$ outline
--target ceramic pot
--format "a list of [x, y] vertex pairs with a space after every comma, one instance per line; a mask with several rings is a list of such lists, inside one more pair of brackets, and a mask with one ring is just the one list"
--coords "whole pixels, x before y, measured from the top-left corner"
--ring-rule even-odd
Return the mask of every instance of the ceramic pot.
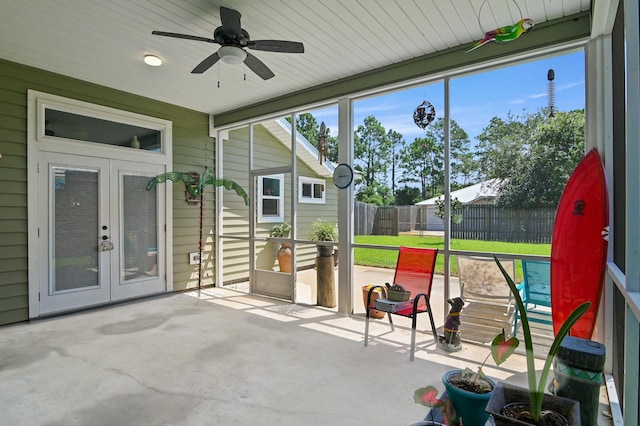
[[277, 250], [277, 258], [279, 266], [280, 272], [290, 273], [292, 268], [291, 265], [291, 256], [292, 258], [291, 243], [281, 243], [281, 247]]
[[[443, 374], [442, 381], [446, 388], [447, 394], [455, 409], [457, 417], [456, 420], [459, 423], [461, 419], [465, 426], [484, 426], [489, 418], [489, 414], [485, 410], [493, 391], [486, 393], [476, 393], [458, 388], [449, 381], [449, 377], [461, 374], [461, 370], [453, 370]], [[492, 385], [495, 391], [496, 383], [489, 378], [485, 377], [485, 379]]]
[[[374, 309], [369, 310], [370, 318], [380, 319], [385, 317], [385, 312]], [[362, 286], [363, 296], [363, 303], [366, 310], [367, 299], [368, 297], [368, 290], [367, 286]], [[380, 292], [374, 291], [371, 295], [371, 306], [373, 306], [374, 301], [380, 296]]]

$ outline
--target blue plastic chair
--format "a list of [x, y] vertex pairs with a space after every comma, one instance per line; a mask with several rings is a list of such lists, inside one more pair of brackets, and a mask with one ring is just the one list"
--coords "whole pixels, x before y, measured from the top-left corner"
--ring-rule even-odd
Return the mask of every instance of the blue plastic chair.
[[[551, 325], [552, 324], [551, 315], [550, 271], [550, 261], [544, 261], [522, 260], [524, 280], [521, 284], [523, 295], [523, 302], [527, 311], [527, 316], [530, 322], [534, 322]], [[514, 336], [516, 335], [517, 325], [521, 316], [516, 307], [516, 316], [514, 328]]]

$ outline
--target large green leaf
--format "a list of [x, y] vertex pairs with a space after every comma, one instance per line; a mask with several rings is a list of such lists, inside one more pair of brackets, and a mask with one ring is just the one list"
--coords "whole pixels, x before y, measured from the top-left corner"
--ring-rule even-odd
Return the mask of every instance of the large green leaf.
[[223, 187], [228, 190], [234, 190], [238, 195], [242, 197], [246, 205], [249, 205], [249, 197], [243, 188], [237, 183], [229, 179], [215, 177], [212, 170], [207, 168], [201, 176], [198, 182], [192, 174], [179, 172], [167, 172], [154, 177], [147, 184], [146, 189], [151, 190], [157, 184], [169, 180], [173, 182], [183, 181], [188, 192], [194, 196], [199, 197], [204, 189], [208, 185], [213, 185], [217, 187]]
[[221, 186], [228, 190], [234, 190], [236, 194], [242, 197], [246, 205], [249, 205], [249, 198], [247, 194], [243, 188], [239, 184], [232, 180], [224, 178], [218, 178], [214, 176], [211, 169], [206, 169], [200, 179], [200, 186], [202, 190], [208, 185], [213, 185], [217, 187]]
[[491, 344], [491, 351], [492, 357], [495, 362], [498, 366], [508, 359], [515, 351], [519, 344], [519, 340], [515, 336], [510, 338], [511, 339], [506, 339], [505, 333], [503, 329], [503, 333], [497, 335], [493, 340]]
[[167, 172], [156, 176], [149, 181], [146, 187], [147, 190], [151, 190], [155, 185], [159, 183], [163, 183], [168, 180], [173, 182], [177, 182], [182, 181], [184, 182], [188, 191], [193, 195], [197, 197], [200, 195], [200, 191], [201, 187], [197, 185], [193, 185], [198, 183], [194, 177], [190, 173], [176, 172]]

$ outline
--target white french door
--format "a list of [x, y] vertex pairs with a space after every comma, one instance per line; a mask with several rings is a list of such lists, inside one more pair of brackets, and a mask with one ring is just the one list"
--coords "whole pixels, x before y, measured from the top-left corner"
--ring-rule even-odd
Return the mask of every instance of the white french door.
[[165, 268], [165, 208], [164, 192], [156, 188], [147, 192], [146, 185], [150, 178], [165, 171], [165, 166], [152, 164], [59, 153], [40, 152], [38, 163], [38, 191], [40, 195], [38, 217], [38, 237], [40, 290], [40, 314], [46, 314], [75, 309], [167, 291]]

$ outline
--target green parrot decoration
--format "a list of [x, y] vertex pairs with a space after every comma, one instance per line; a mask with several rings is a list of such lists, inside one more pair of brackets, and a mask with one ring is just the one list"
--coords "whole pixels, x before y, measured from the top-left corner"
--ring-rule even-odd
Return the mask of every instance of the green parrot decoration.
[[214, 176], [212, 169], [206, 168], [204, 173], [200, 176], [199, 180], [191, 174], [180, 172], [167, 172], [154, 177], [147, 184], [146, 189], [150, 190], [154, 188], [156, 184], [169, 180], [173, 182], [183, 181], [188, 192], [195, 197], [200, 197], [204, 188], [208, 185], [213, 185], [217, 187], [221, 186], [228, 190], [234, 190], [238, 195], [242, 197], [246, 205], [249, 205], [249, 197], [243, 188], [237, 183], [231, 180], [224, 178], [218, 178]]
[[476, 43], [475, 45], [466, 52], [472, 51], [483, 45], [492, 41], [495, 41], [499, 43], [511, 41], [516, 39], [533, 28], [535, 24], [533, 20], [525, 18], [512, 25], [508, 25], [503, 27], [486, 32], [484, 38]]

